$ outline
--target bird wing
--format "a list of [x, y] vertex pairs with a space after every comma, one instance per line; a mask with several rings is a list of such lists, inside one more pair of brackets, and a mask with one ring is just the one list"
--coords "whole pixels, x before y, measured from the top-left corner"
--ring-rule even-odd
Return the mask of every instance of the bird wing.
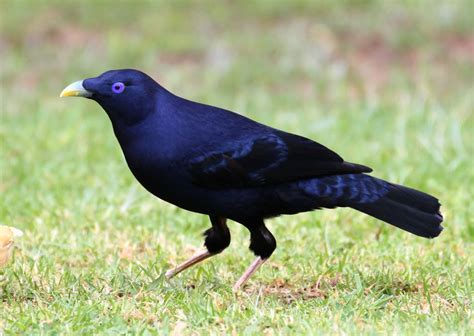
[[195, 184], [211, 188], [236, 187], [249, 187], [282, 183], [312, 177], [329, 175], [368, 172], [373, 171], [368, 167], [346, 162], [337, 154], [324, 146], [307, 138], [284, 132], [276, 131], [271, 133], [223, 144], [219, 150], [203, 154], [188, 161], [188, 170]]

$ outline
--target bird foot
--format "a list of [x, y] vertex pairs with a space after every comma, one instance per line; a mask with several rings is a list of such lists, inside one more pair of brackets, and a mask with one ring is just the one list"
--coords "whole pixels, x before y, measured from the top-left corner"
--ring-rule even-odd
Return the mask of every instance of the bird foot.
[[235, 292], [239, 291], [240, 289], [248, 280], [259, 268], [267, 259], [264, 259], [260, 257], [257, 257], [244, 273], [238, 280], [234, 285], [232, 289]]
[[214, 255], [216, 253], [211, 253], [206, 249], [199, 252], [184, 262], [180, 264], [174, 268], [169, 270], [165, 273], [166, 278], [169, 279], [173, 277], [179, 273], [196, 264]]

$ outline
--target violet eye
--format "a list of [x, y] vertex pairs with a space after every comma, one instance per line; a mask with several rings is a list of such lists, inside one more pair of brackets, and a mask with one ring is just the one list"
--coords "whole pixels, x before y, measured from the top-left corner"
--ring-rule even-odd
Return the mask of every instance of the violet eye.
[[124, 83], [120, 82], [117, 82], [112, 85], [112, 91], [117, 94], [122, 93], [124, 91], [125, 87]]

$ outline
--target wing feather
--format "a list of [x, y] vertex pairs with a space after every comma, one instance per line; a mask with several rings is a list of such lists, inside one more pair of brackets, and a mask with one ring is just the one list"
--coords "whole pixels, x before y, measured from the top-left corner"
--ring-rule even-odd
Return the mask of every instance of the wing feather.
[[339, 174], [371, 172], [370, 168], [361, 165], [345, 162], [339, 155], [322, 145], [306, 138], [288, 133], [278, 131], [266, 135], [238, 141], [226, 145], [219, 150], [196, 157], [189, 161], [188, 170], [195, 184], [211, 188], [238, 187], [248, 187], [288, 182], [306, 178]]

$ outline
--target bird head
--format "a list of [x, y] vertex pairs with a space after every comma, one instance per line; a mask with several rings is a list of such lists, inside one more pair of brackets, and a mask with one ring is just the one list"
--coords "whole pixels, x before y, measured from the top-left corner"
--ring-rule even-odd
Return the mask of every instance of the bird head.
[[69, 85], [61, 92], [60, 97], [83, 97], [91, 99], [99, 103], [109, 116], [113, 123], [124, 123], [128, 125], [142, 121], [146, 116], [154, 111], [155, 97], [163, 88], [150, 77], [141, 71], [130, 69], [124, 69], [120, 70], [110, 70], [96, 77], [77, 81]]

